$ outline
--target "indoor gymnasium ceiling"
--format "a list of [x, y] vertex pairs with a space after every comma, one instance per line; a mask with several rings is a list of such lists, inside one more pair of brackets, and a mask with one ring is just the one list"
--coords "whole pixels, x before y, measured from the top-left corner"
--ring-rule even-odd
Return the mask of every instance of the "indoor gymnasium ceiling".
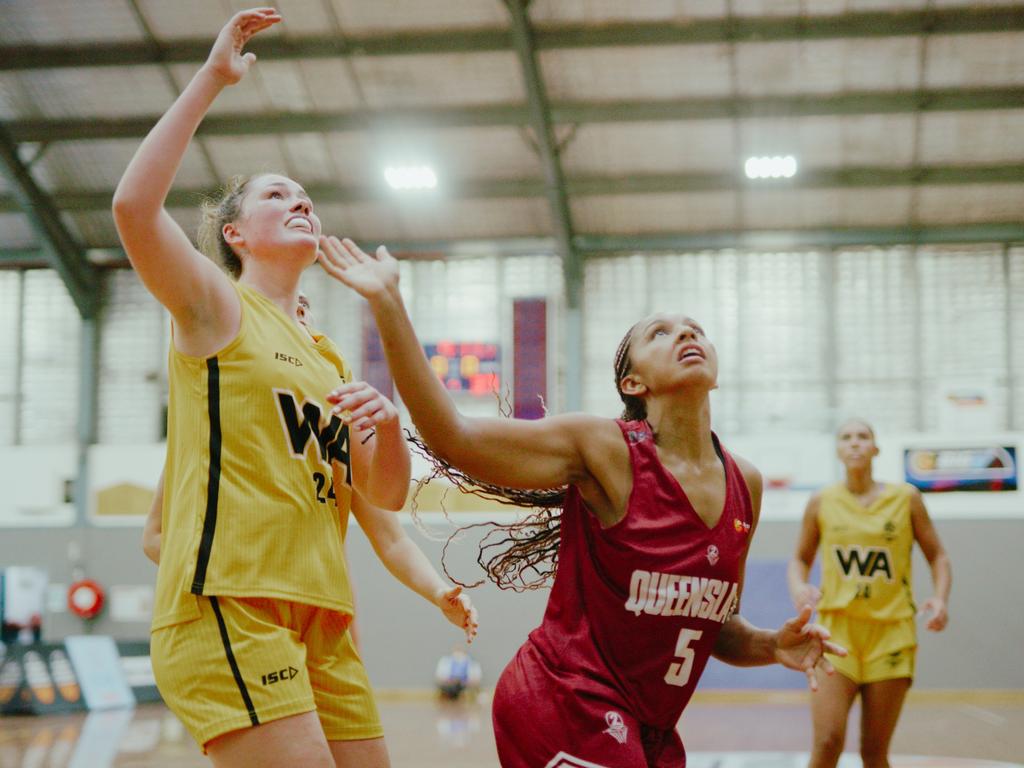
[[[283, 24], [253, 42], [260, 62], [243, 83], [222, 93], [189, 151], [167, 205], [188, 231], [195, 231], [200, 197], [232, 174], [276, 169], [296, 178], [310, 190], [327, 230], [369, 243], [386, 242], [410, 256], [558, 252], [572, 271], [590, 254], [637, 250], [690, 250], [699, 248], [1024, 240], [1024, 3], [950, 0], [413, 0], [282, 0]], [[202, 62], [221, 24], [245, 3], [208, 0], [0, 0], [0, 260], [7, 265], [57, 265], [81, 305], [91, 293], [97, 263], [123, 264], [109, 210], [113, 188], [140, 140]], [[791, 178], [747, 179], [744, 164], [753, 156], [793, 157], [797, 171]], [[387, 186], [385, 168], [432, 168], [437, 188], [402, 191]]]

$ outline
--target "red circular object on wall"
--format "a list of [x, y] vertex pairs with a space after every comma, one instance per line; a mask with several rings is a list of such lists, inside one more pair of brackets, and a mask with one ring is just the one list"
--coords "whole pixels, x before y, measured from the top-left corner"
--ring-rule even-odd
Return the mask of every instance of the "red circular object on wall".
[[84, 619], [90, 619], [96, 617], [102, 609], [104, 602], [104, 591], [98, 583], [90, 579], [83, 579], [70, 584], [68, 591], [67, 603], [70, 611], [77, 616]]

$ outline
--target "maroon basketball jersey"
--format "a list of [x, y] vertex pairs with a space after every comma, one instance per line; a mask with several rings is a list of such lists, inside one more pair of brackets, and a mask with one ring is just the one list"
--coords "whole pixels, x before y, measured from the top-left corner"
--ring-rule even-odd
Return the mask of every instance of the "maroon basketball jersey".
[[579, 694], [618, 699], [642, 725], [658, 729], [673, 729], [695, 688], [724, 622], [732, 615], [738, 602], [739, 578], [753, 523], [749, 493], [740, 469], [713, 435], [715, 448], [722, 461], [726, 478], [726, 495], [721, 518], [710, 528], [700, 519], [677, 480], [660, 462], [650, 426], [644, 421], [618, 422], [630, 451], [634, 485], [623, 520], [606, 530], [586, 508], [577, 489], [570, 487], [561, 520], [561, 538], [556, 576], [542, 625], [531, 634], [529, 642], [552, 670], [569, 678]]

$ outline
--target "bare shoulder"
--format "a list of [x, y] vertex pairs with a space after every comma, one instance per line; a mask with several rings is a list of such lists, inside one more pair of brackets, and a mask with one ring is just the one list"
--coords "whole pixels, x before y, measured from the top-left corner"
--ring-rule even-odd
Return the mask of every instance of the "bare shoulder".
[[605, 450], [613, 445], [625, 445], [621, 430], [614, 419], [575, 412], [550, 417], [551, 421], [556, 421], [577, 440], [582, 453], [586, 454], [593, 450]]
[[744, 479], [751, 494], [760, 497], [763, 489], [763, 478], [761, 473], [752, 462], [745, 458], [734, 453], [729, 452], [738, 467]]

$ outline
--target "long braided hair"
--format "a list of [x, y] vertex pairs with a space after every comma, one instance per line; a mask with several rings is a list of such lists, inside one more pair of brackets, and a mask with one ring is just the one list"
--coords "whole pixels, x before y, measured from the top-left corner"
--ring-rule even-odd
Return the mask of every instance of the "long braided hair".
[[[481, 522], [458, 527], [445, 541], [442, 556], [442, 568], [453, 583], [469, 588], [477, 586], [489, 579], [500, 588], [522, 592], [547, 586], [555, 574], [561, 530], [561, 516], [568, 486], [538, 490], [515, 489], [483, 482], [459, 470], [438, 456], [417, 436], [410, 435], [409, 439], [416, 451], [428, 459], [432, 466], [432, 472], [419, 482], [413, 495], [412, 514], [416, 518], [418, 493], [432, 479], [444, 477], [462, 492], [509, 505], [528, 508], [532, 511], [522, 519], [512, 523]], [[449, 545], [470, 529], [487, 529], [478, 542], [477, 562], [486, 576], [471, 583], [461, 581], [449, 572], [447, 558]], [[621, 382], [631, 371], [630, 350], [635, 324], [629, 330], [618, 345], [614, 363], [615, 385], [624, 405], [623, 420], [646, 420], [646, 405], [642, 398], [622, 393]]]

